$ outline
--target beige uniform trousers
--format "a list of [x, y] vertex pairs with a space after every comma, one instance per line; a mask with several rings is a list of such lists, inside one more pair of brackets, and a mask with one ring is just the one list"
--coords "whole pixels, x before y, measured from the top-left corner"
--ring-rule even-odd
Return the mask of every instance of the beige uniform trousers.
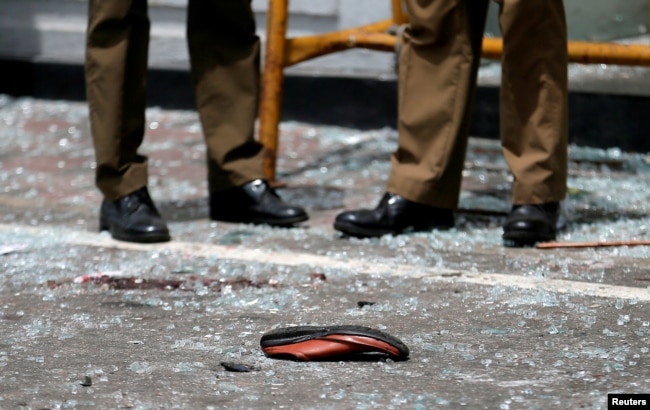
[[[187, 18], [187, 36], [195, 97], [207, 146], [208, 186], [209, 191], [217, 191], [263, 177], [263, 147], [254, 139], [254, 128], [258, 105], [260, 42], [255, 33], [255, 22], [249, 0], [189, 0]], [[147, 158], [137, 152], [143, 140], [145, 129], [146, 86], [150, 21], [147, 0], [90, 0], [87, 36], [86, 63], [86, 82], [92, 134], [96, 153], [96, 184], [107, 199], [116, 199], [147, 185]]]
[[[403, 36], [403, 46], [399, 63], [399, 145], [392, 157], [392, 169], [386, 190], [413, 201], [439, 207], [456, 208], [461, 188], [462, 174], [487, 10], [489, 0], [406, 0], [411, 22]], [[500, 101], [500, 129], [503, 152], [513, 175], [512, 200], [514, 204], [534, 204], [562, 200], [566, 194], [568, 122], [567, 61], [567, 39], [566, 22], [562, 0], [497, 0], [500, 8], [499, 18], [504, 44]]]

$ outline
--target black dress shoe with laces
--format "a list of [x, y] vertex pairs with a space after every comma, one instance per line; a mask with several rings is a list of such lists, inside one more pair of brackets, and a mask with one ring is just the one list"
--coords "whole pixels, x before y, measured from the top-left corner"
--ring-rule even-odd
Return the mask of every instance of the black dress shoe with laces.
[[435, 229], [451, 229], [454, 225], [454, 215], [451, 209], [440, 208], [413, 202], [395, 194], [386, 192], [374, 210], [365, 209], [343, 212], [335, 218], [334, 228], [350, 236], [359, 237], [377, 237], [388, 234], [396, 235], [407, 232], [422, 231], [429, 231]]
[[131, 242], [146, 243], [165, 242], [171, 239], [166, 224], [160, 215], [149, 194], [147, 188], [143, 187], [135, 192], [113, 201], [104, 199], [101, 206], [100, 217], [100, 231], [108, 230], [114, 239]]
[[533, 246], [537, 243], [555, 240], [558, 229], [562, 228], [560, 221], [561, 209], [559, 202], [549, 202], [549, 203], [533, 205], [534, 204], [514, 205], [506, 220], [503, 229], [503, 238], [505, 246], [514, 247], [522, 247]]
[[280, 197], [269, 185], [266, 181], [258, 179], [243, 185], [210, 194], [210, 219], [220, 221], [242, 223], [265, 224], [276, 226], [291, 226], [308, 219], [308, 215], [303, 208], [287, 204]]

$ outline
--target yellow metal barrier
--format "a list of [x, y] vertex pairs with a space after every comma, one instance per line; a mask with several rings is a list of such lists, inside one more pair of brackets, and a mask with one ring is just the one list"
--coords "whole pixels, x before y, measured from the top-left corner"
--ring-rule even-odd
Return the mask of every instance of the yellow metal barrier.
[[[394, 34], [395, 28], [408, 22], [408, 17], [404, 12], [401, 0], [392, 0], [392, 18], [364, 26], [333, 32], [293, 38], [286, 38], [289, 0], [269, 0], [269, 7], [267, 19], [267, 38], [264, 67], [262, 75], [262, 91], [260, 103], [260, 140], [266, 149], [264, 169], [266, 177], [270, 182], [275, 182], [283, 81], [283, 68], [320, 56], [354, 48], [359, 48], [394, 52], [399, 40]], [[636, 66], [650, 66], [650, 46], [570, 41], [568, 45], [569, 61], [584, 64], [606, 64]], [[503, 51], [502, 39], [485, 37], [483, 42], [482, 57], [489, 59], [500, 59]]]

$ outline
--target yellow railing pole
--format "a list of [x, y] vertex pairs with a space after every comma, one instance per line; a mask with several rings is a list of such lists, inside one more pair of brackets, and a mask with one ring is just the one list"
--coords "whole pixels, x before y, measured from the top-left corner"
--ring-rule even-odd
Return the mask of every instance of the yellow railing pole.
[[259, 134], [260, 142], [265, 146], [264, 170], [265, 176], [271, 183], [275, 182], [278, 145], [279, 126], [281, 115], [283, 80], [283, 72], [284, 66], [288, 12], [288, 0], [269, 0], [267, 23], [267, 37], [264, 66], [262, 77], [262, 88], [260, 98], [259, 114], [260, 128]]
[[404, 12], [402, 0], [392, 0], [392, 19], [394, 23], [399, 25], [407, 23], [409, 19], [406, 13]]
[[[265, 147], [264, 173], [269, 181], [275, 183], [277, 154], [284, 74], [284, 68], [316, 57], [348, 49], [359, 48], [394, 52], [398, 38], [394, 35], [389, 33], [389, 29], [396, 24], [408, 23], [408, 17], [403, 9], [401, 0], [392, 0], [392, 18], [363, 26], [339, 31], [295, 38], [286, 38], [289, 0], [269, 0], [269, 7], [267, 19], [267, 38], [264, 71], [262, 77], [262, 90], [260, 98], [260, 141]], [[605, 64], [650, 67], [650, 46], [633, 44], [603, 43], [569, 41], [568, 46], [569, 62], [587, 64]], [[502, 57], [503, 51], [502, 39], [485, 37], [483, 43], [482, 58], [497, 60]], [[650, 0], [648, 0], [649, 24], [650, 28]]]
[[387, 51], [394, 46], [397, 40], [394, 35], [388, 34], [388, 30], [393, 24], [391, 19], [386, 19], [378, 22], [352, 29], [343, 30], [332, 32], [288, 39], [285, 51], [284, 62], [284, 66], [289, 66], [324, 55], [353, 48], [359, 48], [372, 49], [382, 51]]
[[[394, 36], [385, 32], [376, 32], [364, 29], [356, 31], [346, 30], [317, 35], [288, 39], [284, 60], [284, 66], [290, 66], [317, 57], [353, 48], [359, 48], [383, 51], [394, 51], [398, 39]], [[650, 46], [635, 44], [601, 43], [589, 42], [569, 41], [568, 46], [569, 61], [574, 63], [591, 64], [606, 64], [630, 66], [643, 66], [650, 67]], [[483, 58], [495, 60], [501, 59], [503, 51], [502, 39], [486, 37], [483, 42], [482, 53]], [[379, 23], [377, 28], [389, 22], [387, 20]]]
[[[602, 43], [590, 42], [568, 41], [568, 53], [569, 61], [573, 63], [592, 64], [607, 64], [629, 66], [641, 66], [650, 67], [650, 46], [634, 44]], [[503, 51], [503, 46], [502, 39], [498, 38], [485, 38], [483, 44], [483, 57], [489, 59], [500, 59]]]

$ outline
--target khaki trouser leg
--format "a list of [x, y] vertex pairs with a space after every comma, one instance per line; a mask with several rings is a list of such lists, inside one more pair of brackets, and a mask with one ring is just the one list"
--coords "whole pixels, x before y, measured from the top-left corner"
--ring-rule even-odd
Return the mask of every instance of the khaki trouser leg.
[[85, 69], [91, 128], [96, 156], [96, 185], [107, 199], [116, 199], [147, 185], [147, 158], [136, 153], [144, 137], [146, 99], [145, 92], [149, 31], [149, 23], [146, 0], [124, 0], [118, 1], [90, 0], [87, 39]]
[[500, 21], [504, 42], [503, 67], [501, 94], [501, 135], [504, 155], [514, 176], [512, 195], [514, 204], [533, 203], [542, 203], [561, 200], [566, 196], [568, 123], [567, 68], [567, 34], [565, 14], [562, 0], [498, 0], [501, 5]]
[[258, 178], [263, 178], [263, 146], [254, 139], [255, 123], [258, 108], [260, 40], [255, 33], [255, 21], [249, 0], [189, 0], [187, 28], [193, 80], [197, 104], [206, 140], [208, 156], [208, 190], [213, 192], [242, 184]]
[[387, 190], [413, 201], [439, 207], [456, 208], [459, 197], [472, 103], [481, 51], [481, 44], [489, 0], [406, 0], [411, 22], [410, 26], [404, 33], [399, 72], [399, 145], [392, 157], [392, 170], [389, 178]]

